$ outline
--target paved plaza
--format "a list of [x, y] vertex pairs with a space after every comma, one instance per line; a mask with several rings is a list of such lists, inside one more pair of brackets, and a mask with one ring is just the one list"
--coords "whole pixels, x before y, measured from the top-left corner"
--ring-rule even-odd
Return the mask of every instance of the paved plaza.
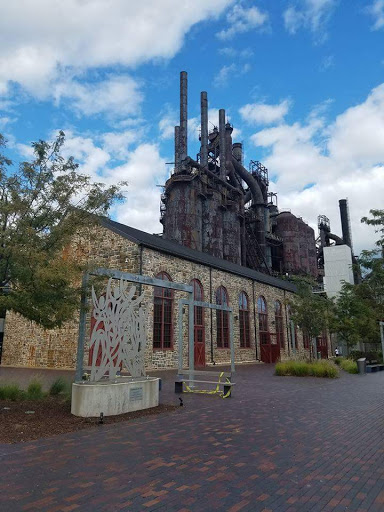
[[[384, 372], [363, 376], [344, 374], [337, 380], [285, 377], [274, 377], [272, 365], [246, 365], [238, 367], [233, 397], [228, 399], [204, 395], [183, 395], [184, 406], [174, 412], [111, 425], [106, 424], [98, 428], [16, 445], [0, 445], [1, 469], [0, 511], [4, 512], [109, 511], [226, 511], [230, 512], [249, 511], [279, 512], [310, 511], [384, 511]], [[162, 402], [175, 404], [179, 399], [173, 392], [174, 372], [158, 372], [163, 379]]]

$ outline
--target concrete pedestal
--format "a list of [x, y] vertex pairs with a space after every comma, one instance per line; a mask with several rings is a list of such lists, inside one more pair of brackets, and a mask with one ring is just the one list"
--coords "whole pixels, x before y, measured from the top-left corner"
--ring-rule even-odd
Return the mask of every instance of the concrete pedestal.
[[105, 416], [111, 416], [158, 406], [159, 404], [159, 378], [150, 377], [148, 378], [119, 378], [116, 382], [104, 381], [93, 383], [88, 382], [80, 383], [74, 383], [72, 386], [72, 393], [71, 414], [82, 417], [99, 417], [101, 412]]

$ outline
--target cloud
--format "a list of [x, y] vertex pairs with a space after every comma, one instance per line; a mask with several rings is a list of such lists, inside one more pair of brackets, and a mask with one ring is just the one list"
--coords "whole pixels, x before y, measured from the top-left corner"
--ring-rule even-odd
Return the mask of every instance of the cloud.
[[254, 29], [262, 27], [268, 20], [268, 14], [261, 11], [256, 7], [245, 8], [238, 4], [237, 3], [227, 15], [226, 17], [229, 27], [220, 31], [215, 35], [222, 40], [228, 40], [233, 38], [237, 34], [247, 32]]
[[264, 129], [254, 134], [251, 138], [254, 145], [264, 148], [267, 154], [263, 162], [269, 170], [275, 189], [279, 194], [279, 206], [283, 208], [292, 208], [295, 214], [301, 215], [315, 227], [317, 214], [324, 214], [333, 219], [337, 219], [335, 231], [340, 234], [338, 222], [338, 199], [348, 197], [350, 201], [350, 212], [356, 252], [372, 246], [375, 239], [373, 232], [360, 225], [360, 217], [367, 215], [370, 208], [381, 208], [384, 192], [384, 83], [372, 90], [366, 99], [361, 104], [351, 107], [338, 116], [332, 124], [327, 123], [324, 117], [324, 109], [329, 102], [315, 108], [310, 114], [306, 122], [282, 125]]
[[262, 103], [248, 104], [240, 108], [239, 112], [244, 121], [251, 124], [253, 123], [258, 124], [270, 124], [275, 123], [281, 121], [288, 112], [290, 106], [290, 102], [286, 99], [279, 104], [273, 105]]
[[55, 84], [52, 93], [58, 106], [62, 101], [69, 102], [71, 108], [76, 112], [87, 116], [101, 114], [105, 114], [108, 116], [123, 116], [136, 115], [140, 113], [140, 109], [143, 99], [143, 95], [139, 88], [139, 84], [131, 76], [124, 74], [119, 75], [111, 75], [104, 80], [97, 82], [90, 83], [69, 79]]
[[112, 2], [75, 0], [24, 0], [21, 9], [18, 2], [8, 2], [2, 5], [0, 21], [0, 88], [4, 91], [4, 84], [10, 81], [17, 82], [32, 95], [39, 98], [49, 95], [52, 84], [60, 80], [63, 73], [69, 69], [77, 76], [87, 71], [101, 68], [106, 69], [112, 66], [134, 67], [142, 63], [157, 59], [170, 59], [182, 48], [185, 36], [192, 27], [199, 22], [218, 17], [224, 9], [231, 4], [234, 0], [198, 0], [183, 3], [181, 8], [179, 0], [147, 0], [143, 2], [135, 2], [131, 0], [116, 0]]
[[335, 63], [334, 62], [334, 57], [333, 55], [329, 55], [329, 56], [324, 57], [320, 65], [320, 71], [323, 72], [329, 69], [330, 68], [334, 67]]
[[247, 63], [240, 65], [233, 63], [229, 65], [224, 65], [215, 76], [213, 83], [215, 87], [226, 87], [231, 77], [234, 78], [245, 74], [249, 72], [251, 68], [251, 64]]
[[[103, 182], [109, 185], [124, 181], [128, 181], [128, 186], [124, 188], [125, 202], [115, 205], [111, 213], [115, 220], [146, 231], [159, 233], [162, 229], [159, 220], [160, 190], [156, 185], [165, 183], [167, 176], [167, 171], [164, 158], [161, 157], [157, 144], [149, 143], [137, 143], [133, 131], [113, 132], [90, 136], [84, 136], [67, 130], [63, 156], [73, 156], [79, 164], [79, 172], [89, 174], [94, 181]], [[116, 165], [113, 160], [124, 157], [124, 163]], [[19, 147], [20, 151], [30, 151], [29, 146]]]
[[374, 19], [374, 23], [372, 29], [374, 30], [378, 30], [384, 28], [384, 0], [375, 0], [372, 5], [368, 7], [368, 11]]
[[299, 29], [302, 28], [309, 30], [316, 36], [317, 42], [322, 43], [327, 37], [326, 30], [326, 26], [338, 1], [336, 0], [299, 0], [298, 4], [292, 5], [282, 13], [286, 30], [291, 34], [296, 34]]
[[220, 49], [219, 48], [218, 53], [222, 55], [233, 59], [234, 58], [239, 58], [246, 59], [251, 57], [255, 54], [251, 48], [245, 48], [241, 50], [233, 48], [234, 47], [224, 47]]
[[160, 120], [158, 125], [160, 133], [160, 137], [162, 140], [166, 140], [174, 138], [174, 127], [180, 124], [179, 118], [175, 110], [167, 104], [165, 112]]

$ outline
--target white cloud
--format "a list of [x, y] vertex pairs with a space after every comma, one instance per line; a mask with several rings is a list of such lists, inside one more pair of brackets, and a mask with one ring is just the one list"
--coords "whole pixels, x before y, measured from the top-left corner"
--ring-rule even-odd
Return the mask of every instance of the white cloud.
[[236, 58], [246, 59], [251, 57], [255, 54], [251, 48], [237, 49], [236, 49], [232, 47], [224, 47], [220, 49], [219, 48], [218, 53], [221, 55], [231, 58], [231, 59]]
[[322, 42], [327, 36], [325, 28], [328, 21], [337, 3], [337, 0], [299, 0], [299, 2], [289, 7], [284, 11], [283, 15], [285, 27], [290, 34], [294, 34], [301, 28], [309, 29], [316, 37], [318, 42]]
[[249, 123], [264, 124], [269, 124], [278, 122], [282, 120], [289, 110], [290, 104], [289, 100], [285, 99], [279, 104], [274, 105], [262, 103], [247, 104], [239, 109], [239, 112], [244, 121]]
[[374, 19], [374, 24], [372, 28], [374, 30], [378, 30], [384, 28], [384, 0], [375, 0], [372, 5], [368, 8], [368, 12], [371, 14]]
[[[79, 164], [79, 172], [85, 173], [91, 176], [92, 180], [110, 185], [122, 181], [128, 181], [128, 186], [124, 188], [125, 202], [117, 204], [111, 212], [116, 221], [147, 231], [159, 233], [162, 229], [159, 220], [160, 190], [156, 185], [165, 183], [167, 171], [164, 158], [160, 155], [158, 145], [150, 143], [140, 143], [129, 149], [135, 142], [134, 133], [129, 131], [108, 133], [92, 136], [82, 136], [67, 130], [63, 156], [73, 156]], [[114, 165], [113, 160], [117, 157], [124, 157], [124, 163], [120, 165]], [[30, 152], [30, 147], [20, 147], [20, 151]]]
[[236, 77], [243, 75], [249, 72], [252, 66], [248, 63], [244, 63], [243, 65], [233, 64], [223, 66], [216, 75], [213, 82], [215, 87], [223, 87], [227, 86], [230, 79]]
[[248, 32], [253, 29], [259, 28], [266, 24], [268, 20], [268, 14], [255, 7], [245, 8], [238, 4], [237, 3], [227, 15], [226, 18], [229, 25], [229, 28], [222, 30], [215, 35], [222, 40], [228, 40], [233, 38], [236, 34]]
[[133, 78], [125, 74], [120, 75], [111, 75], [107, 79], [97, 82], [91, 83], [81, 82], [71, 79], [56, 83], [53, 89], [52, 94], [55, 98], [57, 104], [63, 101], [69, 101], [71, 108], [80, 114], [89, 115], [105, 114], [108, 116], [124, 116], [137, 115], [140, 111], [141, 104], [143, 100], [143, 95], [139, 90], [139, 85]]
[[325, 57], [324, 57], [320, 65], [320, 71], [324, 72], [330, 68], [334, 67], [335, 63], [334, 62], [334, 57], [333, 55], [329, 55]]
[[180, 122], [176, 112], [168, 104], [165, 111], [165, 112], [160, 120], [158, 125], [160, 133], [160, 139], [165, 140], [172, 139], [174, 136], [174, 127], [180, 124]]
[[181, 7], [179, 0], [146, 0], [142, 2], [131, 0], [116, 0], [109, 2], [98, 0], [88, 1], [78, 0], [24, 0], [20, 9], [20, 2], [7, 2], [2, 4], [0, 22], [0, 87], [4, 91], [4, 83], [11, 81], [18, 82], [30, 93], [37, 97], [45, 97], [49, 92], [52, 82], [59, 80], [63, 70], [71, 69], [76, 75], [89, 69], [106, 68], [116, 65], [132, 67], [147, 61], [160, 58], [167, 59], [172, 57], [180, 50], [187, 32], [198, 22], [219, 16], [223, 10], [231, 4], [234, 0], [195, 0], [191, 2], [184, 2]]
[[337, 117], [333, 123], [328, 125], [322, 116], [328, 102], [324, 105], [313, 110], [305, 123], [283, 124], [276, 127], [261, 130], [251, 137], [252, 142], [257, 146], [265, 148], [269, 153], [263, 162], [269, 170], [279, 197], [279, 207], [284, 208], [291, 208], [294, 213], [301, 215], [315, 227], [318, 214], [324, 214], [331, 218], [333, 232], [339, 233], [338, 199], [348, 197], [350, 201], [350, 212], [356, 253], [372, 246], [375, 237], [373, 232], [360, 224], [360, 217], [367, 215], [370, 208], [381, 208], [384, 195], [384, 83], [371, 91], [364, 102], [348, 109]]

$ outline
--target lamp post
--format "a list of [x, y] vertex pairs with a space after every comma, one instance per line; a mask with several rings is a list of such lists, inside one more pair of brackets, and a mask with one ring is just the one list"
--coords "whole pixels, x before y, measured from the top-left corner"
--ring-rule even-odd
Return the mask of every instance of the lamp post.
[[383, 361], [384, 363], [384, 321], [380, 321], [379, 323], [380, 325], [381, 341], [382, 349], [382, 353]]

